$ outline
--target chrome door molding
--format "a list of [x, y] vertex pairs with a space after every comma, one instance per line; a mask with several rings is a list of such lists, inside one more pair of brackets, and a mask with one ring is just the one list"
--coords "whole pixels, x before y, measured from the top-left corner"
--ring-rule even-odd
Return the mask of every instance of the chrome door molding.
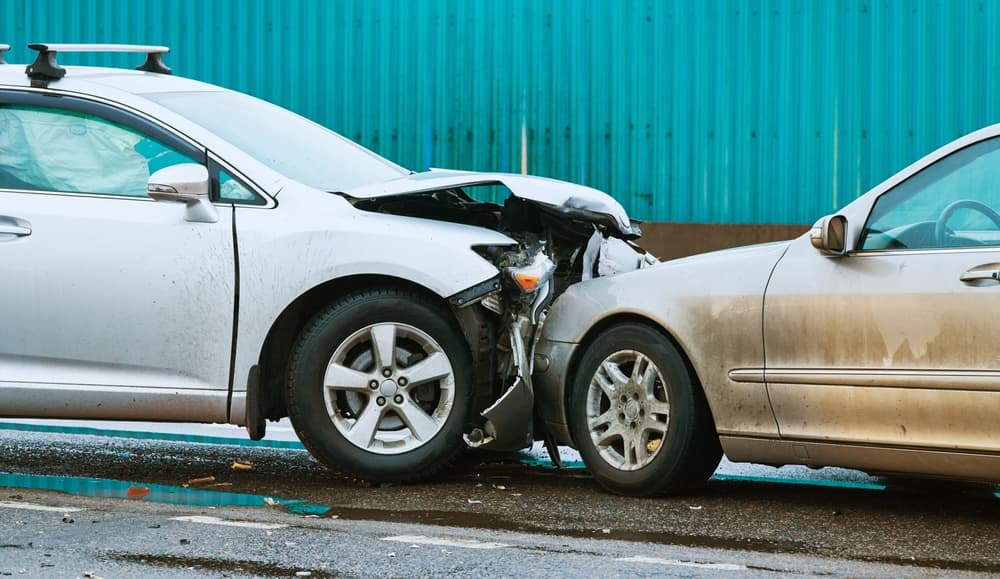
[[1000, 371], [972, 370], [945, 370], [941, 371], [862, 369], [800, 369], [782, 368], [763, 371], [766, 382], [774, 384], [840, 386], [853, 387], [874, 387], [943, 390], [965, 390], [995, 392], [1000, 392]]

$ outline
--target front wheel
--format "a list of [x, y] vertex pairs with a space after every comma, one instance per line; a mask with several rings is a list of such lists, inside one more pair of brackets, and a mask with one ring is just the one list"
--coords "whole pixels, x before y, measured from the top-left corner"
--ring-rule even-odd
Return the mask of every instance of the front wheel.
[[587, 346], [580, 359], [569, 400], [569, 424], [574, 441], [589, 470], [601, 485], [615, 493], [639, 496], [680, 492], [702, 483], [713, 473], [721, 458], [721, 449], [709, 410], [699, 387], [694, 383], [683, 359], [672, 343], [660, 332], [644, 324], [624, 323], [609, 328]]
[[459, 329], [451, 321], [450, 312], [422, 296], [402, 290], [358, 290], [328, 306], [313, 318], [300, 338], [291, 361], [286, 398], [290, 419], [305, 447], [322, 463], [342, 475], [367, 482], [411, 482], [431, 477], [447, 466], [462, 448], [462, 430], [468, 415], [471, 397], [471, 359]]

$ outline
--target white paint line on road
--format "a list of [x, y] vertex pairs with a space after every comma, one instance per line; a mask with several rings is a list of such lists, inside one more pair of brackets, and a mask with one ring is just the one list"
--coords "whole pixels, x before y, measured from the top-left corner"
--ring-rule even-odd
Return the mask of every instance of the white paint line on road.
[[385, 537], [381, 540], [405, 543], [475, 549], [495, 549], [509, 547], [511, 545], [501, 543], [487, 542], [465, 539], [451, 539], [436, 537], [429, 537], [421, 535], [400, 535], [402, 536]]
[[170, 520], [203, 524], [260, 529], [275, 529], [284, 528], [289, 526], [285, 524], [269, 523], [264, 523], [249, 521], [242, 521], [228, 520], [210, 516], [182, 516], [180, 517], [172, 517]]
[[662, 565], [680, 567], [688, 567], [728, 571], [741, 571], [749, 569], [746, 566], [737, 564], [715, 563], [707, 563], [688, 561], [662, 559], [650, 557], [637, 556], [625, 558], [616, 558], [617, 561], [625, 562], [655, 564]]
[[78, 512], [85, 509], [79, 508], [43, 505], [29, 503], [5, 501], [0, 501], [0, 508], [8, 508], [39, 511], [65, 513]]

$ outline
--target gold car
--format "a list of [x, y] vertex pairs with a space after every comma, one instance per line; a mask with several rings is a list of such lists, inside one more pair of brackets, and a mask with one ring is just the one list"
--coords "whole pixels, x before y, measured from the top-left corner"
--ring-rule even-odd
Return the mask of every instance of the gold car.
[[559, 442], [575, 446], [598, 481], [615, 492], [641, 495], [679, 491], [701, 483], [713, 472], [723, 452], [731, 461], [854, 468], [874, 473], [1000, 483], [1000, 124], [968, 135], [924, 157], [792, 241], [727, 250], [668, 262], [644, 270], [574, 285], [554, 303], [536, 354], [536, 392], [540, 417]]

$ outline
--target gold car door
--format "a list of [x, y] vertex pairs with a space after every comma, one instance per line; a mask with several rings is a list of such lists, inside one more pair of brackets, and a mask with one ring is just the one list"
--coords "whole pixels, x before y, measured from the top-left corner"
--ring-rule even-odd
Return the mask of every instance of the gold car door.
[[877, 198], [865, 223], [848, 223], [847, 237], [854, 236], [851, 251], [842, 256], [822, 255], [805, 236], [795, 241], [776, 267], [766, 292], [764, 311], [765, 379], [782, 438], [807, 442], [841, 442], [908, 448], [1000, 452], [1000, 171], [1000, 141], [992, 139], [972, 145], [934, 163]]

